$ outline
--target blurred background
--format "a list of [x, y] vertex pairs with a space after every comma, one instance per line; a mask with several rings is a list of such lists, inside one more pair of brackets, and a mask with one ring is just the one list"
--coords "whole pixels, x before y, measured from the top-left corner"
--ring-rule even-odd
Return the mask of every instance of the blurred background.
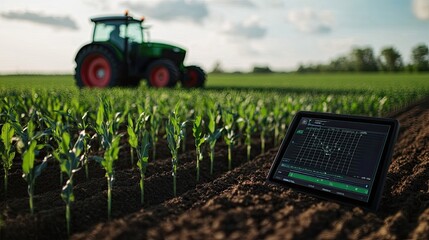
[[44, 73], [49, 74], [72, 74], [75, 66], [74, 57], [78, 49], [91, 39], [93, 25], [89, 19], [96, 16], [109, 15], [122, 15], [127, 8], [131, 16], [139, 18], [145, 16], [145, 25], [150, 26], [150, 40], [176, 44], [188, 50], [186, 64], [199, 64], [208, 72], [284, 72], [297, 71], [302, 72], [349, 71], [429, 71], [429, 53], [427, 48], [429, 41], [429, 0], [328, 0], [324, 1], [304, 0], [297, 1], [289, 0], [164, 0], [142, 1], [84, 0], [68, 1], [64, 0], [48, 1], [1, 0], [0, 5], [0, 74]]

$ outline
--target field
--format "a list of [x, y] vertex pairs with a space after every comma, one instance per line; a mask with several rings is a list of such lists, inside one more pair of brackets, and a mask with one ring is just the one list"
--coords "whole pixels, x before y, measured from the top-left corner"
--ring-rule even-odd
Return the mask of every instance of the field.
[[[373, 90], [410, 89], [428, 88], [427, 78], [429, 78], [429, 74], [410, 74], [406, 73], [390, 74], [375, 73], [371, 74], [364, 74], [360, 73], [352, 74], [279, 74], [209, 74], [206, 88], [213, 89], [235, 88], [238, 89], [281, 89], [290, 91], [313, 90], [317, 91], [321, 90], [328, 91], [335, 90], [339, 91], [350, 90], [357, 90], [364, 91], [368, 89]], [[76, 88], [74, 82], [73, 76], [68, 75], [0, 75], [0, 87], [13, 88]]]
[[[168, 89], [158, 90], [141, 86], [136, 89], [80, 90], [75, 87], [71, 76], [0, 76], [0, 124], [3, 132], [9, 124], [9, 134], [2, 133], [2, 142], [12, 142], [9, 153], [1, 147], [3, 157], [13, 152], [11, 168], [6, 172], [5, 159], [0, 168], [0, 239], [63, 239], [68, 237], [67, 219], [70, 219], [69, 234], [72, 239], [102, 238], [131, 239], [219, 239], [350, 238], [357, 239], [404, 238], [425, 239], [429, 237], [429, 127], [429, 74], [341, 74], [313, 75], [278, 74], [260, 75], [223, 74], [209, 76], [207, 88], [199, 90]], [[305, 110], [379, 116], [391, 116], [400, 120], [401, 131], [389, 172], [380, 209], [377, 213], [322, 200], [266, 183], [265, 178], [279, 145], [295, 112]]]

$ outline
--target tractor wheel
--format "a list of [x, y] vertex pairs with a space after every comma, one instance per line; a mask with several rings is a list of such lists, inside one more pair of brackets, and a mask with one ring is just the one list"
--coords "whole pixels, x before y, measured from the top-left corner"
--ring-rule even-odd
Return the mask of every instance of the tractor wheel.
[[189, 66], [185, 68], [185, 69], [182, 80], [182, 85], [186, 88], [200, 88], [204, 86], [206, 78], [206, 75], [204, 71], [199, 67], [195, 66]]
[[178, 81], [179, 71], [176, 65], [172, 61], [165, 59], [161, 59], [153, 62], [148, 66], [147, 70], [145, 75], [148, 83], [148, 86], [157, 88], [168, 87], [174, 87]]
[[107, 49], [101, 46], [94, 45], [90, 45], [81, 51], [76, 58], [76, 63], [77, 65], [75, 75], [76, 82], [79, 87], [96, 87], [100, 88], [118, 86], [121, 82], [120, 78], [121, 74], [121, 69], [120, 64], [117, 58]]

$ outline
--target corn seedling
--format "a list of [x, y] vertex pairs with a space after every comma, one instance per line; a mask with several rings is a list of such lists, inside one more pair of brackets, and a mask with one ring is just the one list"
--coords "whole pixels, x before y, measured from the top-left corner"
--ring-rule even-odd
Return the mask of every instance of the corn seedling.
[[61, 171], [67, 175], [68, 179], [66, 183], [62, 189], [61, 196], [66, 205], [66, 218], [67, 232], [70, 236], [70, 224], [71, 220], [70, 207], [75, 198], [73, 192], [73, 177], [74, 173], [78, 171], [84, 156], [80, 154], [82, 154], [84, 149], [84, 141], [86, 137], [85, 131], [81, 131], [78, 138], [72, 148], [68, 132], [63, 132], [60, 144], [59, 146], [60, 150], [55, 152], [57, 159], [61, 159], [60, 163]]
[[274, 124], [273, 129], [274, 127], [274, 146], [277, 146], [279, 141], [279, 137], [281, 125], [282, 117], [282, 112], [279, 103], [276, 103], [273, 109], [272, 114]]
[[138, 125], [137, 123], [135, 127], [134, 124], [134, 123], [130, 115], [128, 115], [128, 127], [127, 125], [128, 140], [130, 147], [130, 154], [131, 166], [134, 167], [134, 149], [136, 149], [138, 144], [137, 132], [138, 130]]
[[216, 143], [219, 138], [222, 134], [223, 129], [221, 128], [216, 128], [216, 117], [215, 112], [217, 111], [209, 111], [208, 114], [209, 121], [208, 124], [208, 132], [206, 138], [207, 143], [208, 141], [210, 152], [210, 172], [211, 176], [213, 174], [214, 156], [214, 152]]
[[223, 117], [222, 117], [224, 125], [224, 140], [228, 147], [228, 170], [231, 170], [232, 164], [232, 149], [238, 136], [236, 133], [235, 128], [237, 117], [236, 115], [228, 111], [224, 111], [223, 113]]
[[112, 106], [111, 106], [110, 102], [103, 100], [98, 109], [97, 117], [96, 122], [96, 130], [98, 135], [101, 136], [101, 145], [105, 150], [103, 158], [96, 156], [93, 158], [102, 165], [106, 172], [106, 176], [108, 187], [108, 218], [110, 221], [111, 215], [111, 197], [112, 185], [114, 178], [114, 170], [113, 166], [114, 162], [118, 159], [120, 139], [122, 135], [117, 134], [117, 130], [121, 121], [120, 113], [113, 114]]
[[194, 121], [193, 126], [193, 135], [195, 139], [196, 155], [196, 169], [197, 173], [196, 180], [198, 182], [200, 178], [200, 163], [203, 159], [203, 155], [201, 149], [202, 144], [205, 142], [206, 138], [203, 137], [203, 132], [202, 119], [201, 115], [197, 115]]
[[260, 106], [257, 114], [258, 118], [257, 119], [260, 132], [260, 138], [261, 150], [261, 154], [265, 153], [265, 145], [266, 143], [265, 136], [268, 130], [270, 125], [269, 122], [269, 118], [267, 108], [264, 106]]
[[255, 109], [255, 105], [251, 104], [246, 108], [245, 113], [245, 119], [244, 119], [246, 123], [245, 132], [245, 143], [247, 146], [247, 160], [250, 160], [251, 146], [251, 139], [253, 132], [254, 132], [256, 123], [255, 124], [254, 117]]
[[155, 160], [156, 158], [156, 144], [158, 141], [158, 135], [161, 123], [161, 117], [159, 113], [158, 112], [158, 108], [157, 106], [153, 106], [152, 109], [152, 113], [151, 113], [149, 122], [150, 124], [150, 131], [152, 146], [152, 160]]
[[58, 146], [58, 147], [53, 153], [53, 155], [58, 162], [59, 162], [60, 168], [60, 185], [63, 185], [63, 171], [61, 168], [61, 166], [65, 160], [64, 158], [60, 157], [62, 154], [66, 154], [69, 150], [69, 146], [68, 145], [64, 146], [63, 144], [64, 140], [64, 136], [65, 132], [68, 135], [66, 127], [65, 128], [61, 122], [56, 122], [58, 123], [52, 123], [51, 127], [54, 129], [53, 133], [53, 137]]
[[[181, 110], [181, 114], [185, 120], [186, 121], [188, 121], [190, 119], [194, 112], [192, 108], [192, 110], [188, 110], [186, 104], [185, 104], [178, 110]], [[183, 138], [181, 142], [182, 142], [182, 151], [183, 153], [186, 152], [186, 148], [187, 134], [187, 126], [186, 123], [183, 127]], [[186, 155], [185, 156], [186, 158]]]
[[176, 105], [174, 112], [170, 114], [170, 116], [166, 127], [168, 147], [169, 147], [172, 157], [172, 165], [173, 187], [173, 193], [176, 197], [176, 179], [177, 175], [178, 157], [178, 151], [180, 147], [180, 144], [182, 140], [184, 135], [184, 130], [183, 132], [184, 127], [188, 122], [181, 122], [180, 117], [178, 112], [179, 108], [179, 104]]
[[144, 204], [144, 183], [145, 175], [148, 163], [149, 153], [149, 149], [151, 145], [150, 136], [149, 132], [147, 130], [143, 130], [143, 132], [141, 135], [137, 150], [137, 152], [138, 160], [137, 165], [140, 171], [140, 180], [141, 200], [141, 204]]
[[41, 148], [42, 149], [46, 144], [38, 144], [37, 140], [46, 134], [42, 132], [35, 132], [35, 127], [34, 123], [30, 120], [26, 128], [23, 130], [19, 124], [14, 124], [15, 129], [20, 139], [18, 144], [22, 153], [22, 162], [23, 178], [27, 181], [28, 187], [29, 201], [30, 211], [32, 215], [34, 213], [33, 200], [35, 184], [35, 179], [39, 176], [46, 166], [47, 160], [50, 156], [46, 156], [40, 165], [34, 166], [35, 158]]
[[119, 145], [121, 136], [120, 135], [118, 136], [114, 136], [111, 141], [108, 145], [103, 157], [94, 156], [93, 158], [102, 165], [106, 172], [105, 177], [106, 175], [108, 190], [107, 194], [108, 202], [108, 218], [110, 221], [111, 217], [111, 198], [112, 186], [114, 178], [114, 168], [113, 164], [118, 158], [120, 147]]
[[216, 124], [220, 118], [221, 116], [217, 114], [217, 109], [213, 101], [208, 100], [207, 102], [206, 100], [206, 107], [208, 110], [207, 114], [208, 120], [206, 140], [207, 144], [208, 143], [210, 151], [209, 156], [210, 154], [210, 175], [214, 174], [213, 173], [214, 156], [214, 152], [217, 140], [222, 136], [222, 133], [223, 129], [221, 128], [216, 128]]
[[89, 143], [91, 138], [90, 134], [85, 130], [89, 129], [88, 116], [88, 112], [89, 111], [85, 112], [84, 113], [80, 119], [80, 121], [78, 124], [78, 128], [84, 130], [80, 132], [82, 133], [80, 134], [84, 133], [83, 140], [82, 138], [83, 150], [83, 163], [82, 163], [85, 169], [85, 174], [87, 180], [89, 177], [89, 170], [88, 166], [89, 162], [88, 163], [89, 157], [89, 152], [91, 148], [91, 146]]
[[12, 166], [13, 160], [15, 156], [15, 153], [14, 148], [12, 143], [14, 134], [15, 134], [15, 131], [11, 124], [6, 122], [2, 127], [1, 134], [0, 151], [1, 157], [4, 173], [4, 188], [5, 194], [7, 194], [8, 180], [8, 173]]

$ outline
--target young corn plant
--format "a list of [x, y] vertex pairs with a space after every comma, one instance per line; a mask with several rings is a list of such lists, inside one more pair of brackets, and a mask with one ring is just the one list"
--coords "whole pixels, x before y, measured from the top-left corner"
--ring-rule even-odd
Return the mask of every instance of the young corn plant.
[[206, 136], [206, 140], [208, 143], [210, 151], [210, 172], [211, 176], [213, 174], [214, 156], [215, 146], [218, 139], [222, 136], [223, 128], [216, 128], [216, 110], [212, 111], [208, 111], [208, 119], [209, 120], [208, 125], [208, 132]]
[[[193, 109], [189, 110], [188, 109], [186, 105], [185, 103], [184, 106], [178, 110], [181, 110], [181, 114], [185, 120], [186, 121], [188, 121], [192, 116], [194, 112], [194, 110]], [[183, 153], [186, 152], [186, 148], [187, 134], [187, 126], [186, 123], [183, 127], [183, 138], [181, 142], [182, 142], [182, 151]], [[186, 158], [186, 155], [185, 156]]]
[[232, 113], [228, 111], [224, 111], [223, 113], [224, 133], [224, 140], [228, 147], [228, 170], [231, 170], [232, 166], [232, 149], [238, 137], [238, 135], [235, 130], [235, 126], [237, 118], [237, 115]]
[[246, 108], [245, 115], [245, 120], [246, 124], [245, 129], [245, 143], [247, 146], [247, 158], [248, 162], [250, 160], [251, 148], [251, 139], [252, 135], [255, 130], [255, 126], [256, 124], [254, 120], [255, 109], [255, 105], [251, 104]]
[[151, 145], [151, 141], [149, 132], [147, 130], [143, 130], [143, 132], [140, 137], [140, 141], [137, 148], [137, 154], [138, 160], [137, 165], [140, 171], [140, 181], [141, 199], [141, 203], [143, 206], [144, 202], [144, 183], [145, 175], [148, 163], [149, 155], [149, 150]]
[[156, 158], [156, 144], [158, 141], [158, 137], [159, 131], [161, 124], [161, 119], [162, 119], [158, 111], [158, 107], [157, 106], [153, 106], [152, 108], [152, 112], [150, 116], [150, 121], [149, 119], [150, 126], [149, 128], [151, 137], [152, 147], [152, 160], [155, 160]]
[[193, 135], [195, 139], [196, 155], [196, 169], [197, 173], [196, 177], [196, 181], [199, 182], [200, 176], [200, 163], [203, 159], [203, 155], [201, 149], [202, 144], [205, 142], [206, 138], [203, 137], [203, 132], [202, 119], [201, 115], [197, 115], [194, 121], [193, 126]]
[[127, 130], [129, 138], [128, 141], [130, 145], [131, 163], [131, 164], [134, 168], [134, 150], [137, 149], [138, 145], [138, 134], [140, 130], [145, 128], [146, 123], [150, 116], [143, 113], [145, 112], [141, 113], [137, 121], [134, 123], [132, 119], [130, 113], [128, 116], [128, 125]]
[[113, 137], [111, 142], [109, 142], [104, 154], [103, 158], [96, 156], [94, 158], [95, 160], [100, 163], [105, 170], [106, 172], [105, 177], [106, 175], [108, 190], [107, 194], [108, 204], [108, 209], [107, 207], [108, 215], [108, 220], [112, 219], [111, 218], [111, 196], [112, 188], [114, 177], [114, 163], [118, 158], [120, 147], [119, 145], [121, 136], [119, 135]]
[[273, 125], [274, 131], [274, 146], [277, 146], [279, 141], [280, 131], [282, 120], [282, 114], [280, 106], [281, 105], [277, 103], [274, 107], [272, 113], [273, 120], [274, 126]]
[[84, 143], [86, 136], [84, 129], [80, 134], [73, 147], [71, 145], [69, 132], [63, 132], [62, 136], [58, 151], [54, 152], [56, 159], [62, 159], [60, 164], [61, 170], [68, 178], [66, 183], [62, 189], [61, 196], [66, 205], [66, 218], [67, 232], [70, 236], [70, 225], [71, 221], [70, 206], [75, 199], [73, 192], [73, 179], [74, 173], [78, 171], [82, 161], [83, 161], [84, 155], [81, 154], [84, 152]]
[[89, 152], [91, 148], [90, 141], [91, 137], [89, 133], [85, 131], [90, 127], [88, 120], [89, 116], [88, 112], [84, 112], [84, 113], [80, 119], [82, 120], [78, 123], [78, 128], [84, 130], [80, 132], [82, 133], [83, 131], [84, 135], [84, 136], [82, 140], [83, 148], [83, 161], [82, 163], [85, 169], [85, 173], [86, 179], [89, 179]]
[[18, 143], [20, 149], [19, 150], [22, 154], [22, 167], [23, 173], [22, 177], [27, 181], [28, 186], [29, 202], [30, 210], [31, 214], [34, 214], [33, 200], [35, 184], [36, 179], [41, 173], [45, 168], [47, 164], [47, 160], [51, 155], [46, 156], [43, 161], [39, 165], [35, 166], [34, 164], [36, 155], [38, 155], [39, 150], [41, 150], [46, 144], [38, 144], [37, 140], [46, 134], [43, 132], [35, 132], [35, 126], [32, 120], [30, 120], [26, 128], [22, 129], [20, 125], [15, 122], [14, 126], [20, 139]]
[[15, 132], [15, 131], [11, 124], [6, 122], [2, 127], [1, 133], [0, 152], [4, 173], [4, 187], [5, 195], [7, 194], [8, 184], [8, 173], [12, 166], [14, 157], [15, 157], [15, 153], [14, 148], [12, 143]]
[[138, 132], [138, 125], [137, 123], [135, 127], [134, 124], [134, 123], [130, 115], [128, 115], [128, 127], [127, 125], [128, 140], [130, 147], [130, 156], [131, 166], [134, 167], [134, 149], [136, 149], [138, 145], [137, 130]]
[[169, 147], [172, 157], [172, 165], [173, 187], [173, 193], [176, 197], [176, 179], [177, 175], [178, 157], [178, 153], [180, 146], [181, 141], [183, 140], [184, 132], [184, 128], [188, 122], [181, 122], [178, 110], [179, 110], [179, 104], [176, 105], [174, 112], [170, 114], [170, 116], [166, 127], [168, 147]]
[[257, 119], [260, 132], [261, 152], [261, 154], [264, 154], [265, 152], [266, 139], [265, 138], [267, 131], [269, 131], [269, 124], [270, 126], [268, 112], [266, 107], [264, 106], [260, 106], [258, 112], [258, 117]]
[[102, 101], [98, 109], [97, 117], [96, 122], [96, 129], [97, 133], [101, 138], [101, 145], [105, 151], [103, 157], [94, 156], [94, 159], [102, 165], [106, 172], [106, 176], [108, 188], [108, 218], [110, 221], [111, 215], [111, 197], [112, 185], [114, 178], [114, 170], [113, 163], [118, 159], [120, 139], [123, 135], [117, 134], [117, 130], [121, 121], [119, 118], [120, 113], [112, 114], [113, 112], [110, 103], [106, 101]]
[[61, 122], [57, 122], [52, 124], [53, 131], [52, 135], [54, 139], [58, 146], [58, 147], [53, 153], [53, 155], [58, 162], [59, 162], [60, 168], [60, 185], [62, 186], [64, 181], [63, 178], [64, 171], [61, 168], [61, 166], [65, 160], [65, 159], [61, 157], [60, 158], [61, 154], [67, 153], [69, 150], [69, 146], [62, 146], [63, 142], [64, 141], [63, 136], [67, 129], [66, 128]]

